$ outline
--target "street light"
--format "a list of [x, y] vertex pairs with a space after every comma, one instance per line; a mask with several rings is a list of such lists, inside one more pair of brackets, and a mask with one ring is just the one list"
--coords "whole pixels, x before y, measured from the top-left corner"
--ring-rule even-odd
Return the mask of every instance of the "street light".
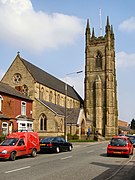
[[[64, 126], [64, 135], [66, 142], [67, 140], [67, 96], [68, 86], [66, 81], [65, 86], [65, 113]], [[83, 71], [82, 70], [80, 71], [74, 72], [66, 74], [66, 76], [69, 75], [82, 73]]]

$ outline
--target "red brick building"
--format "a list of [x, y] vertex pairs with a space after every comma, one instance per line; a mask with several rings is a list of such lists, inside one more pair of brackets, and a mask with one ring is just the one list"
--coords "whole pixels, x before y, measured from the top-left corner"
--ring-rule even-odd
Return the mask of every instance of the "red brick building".
[[128, 134], [130, 131], [130, 127], [128, 123], [128, 122], [122, 120], [118, 120], [118, 126], [119, 132], [120, 134], [122, 130], [124, 134]]
[[32, 103], [33, 101], [31, 99], [15, 89], [11, 87], [7, 84], [0, 82], [0, 134], [7, 134], [12, 132], [24, 129], [26, 130], [33, 129], [32, 108]]

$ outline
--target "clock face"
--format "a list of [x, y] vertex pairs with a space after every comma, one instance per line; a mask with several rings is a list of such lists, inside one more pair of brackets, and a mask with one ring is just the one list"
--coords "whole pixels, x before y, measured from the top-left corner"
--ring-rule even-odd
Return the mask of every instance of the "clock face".
[[21, 75], [22, 74], [17, 73], [16, 74], [15, 73], [13, 77], [13, 81], [15, 84], [19, 84], [20, 83], [22, 78]]

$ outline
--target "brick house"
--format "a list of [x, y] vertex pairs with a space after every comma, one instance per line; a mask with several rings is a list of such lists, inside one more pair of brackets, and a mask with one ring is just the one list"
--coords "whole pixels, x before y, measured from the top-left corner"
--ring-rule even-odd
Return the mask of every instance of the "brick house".
[[128, 122], [122, 120], [118, 120], [118, 124], [119, 134], [120, 134], [122, 130], [124, 134], [128, 134], [130, 131], [130, 127], [128, 123]]
[[16, 131], [24, 129], [28, 130], [29, 129], [33, 129], [33, 121], [31, 113], [32, 113], [32, 103], [33, 101], [28, 97], [23, 94], [17, 90], [2, 82], [0, 82], [0, 134], [6, 134]]

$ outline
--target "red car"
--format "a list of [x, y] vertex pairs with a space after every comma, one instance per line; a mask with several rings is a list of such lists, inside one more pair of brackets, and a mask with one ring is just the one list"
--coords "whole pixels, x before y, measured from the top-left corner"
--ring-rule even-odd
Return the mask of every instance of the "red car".
[[17, 156], [32, 155], [30, 156], [35, 157], [40, 150], [39, 139], [38, 134], [35, 132], [16, 132], [7, 136], [7, 137], [0, 145], [0, 158], [9, 159], [13, 161], [15, 160]]
[[129, 138], [130, 137], [124, 136], [113, 136], [111, 140], [107, 147], [107, 156], [116, 155], [126, 155], [128, 157], [131, 155], [133, 155], [133, 152], [134, 148], [132, 143]]

